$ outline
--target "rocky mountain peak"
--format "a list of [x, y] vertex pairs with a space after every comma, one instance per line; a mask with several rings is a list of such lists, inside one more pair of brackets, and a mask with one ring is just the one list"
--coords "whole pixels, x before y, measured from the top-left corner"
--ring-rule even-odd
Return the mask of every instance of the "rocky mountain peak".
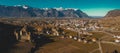
[[116, 10], [112, 10], [107, 13], [105, 17], [115, 17], [120, 16], [120, 9], [114, 9]]

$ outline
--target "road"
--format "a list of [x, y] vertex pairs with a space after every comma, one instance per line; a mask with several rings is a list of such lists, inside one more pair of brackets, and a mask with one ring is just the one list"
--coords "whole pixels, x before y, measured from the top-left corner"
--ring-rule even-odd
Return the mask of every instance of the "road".
[[109, 35], [107, 36], [105, 36], [101, 37], [97, 43], [98, 43], [99, 48], [92, 51], [89, 53], [94, 53], [95, 51], [100, 50], [100, 53], [104, 53], [103, 52], [101, 44], [102, 43], [114, 44], [115, 45], [120, 46], [120, 45], [116, 44], [115, 42], [105, 41], [101, 40], [104, 38], [108, 38], [106, 37], [112, 36], [113, 37], [115, 35], [104, 31], [93, 31], [96, 32], [101, 32]]

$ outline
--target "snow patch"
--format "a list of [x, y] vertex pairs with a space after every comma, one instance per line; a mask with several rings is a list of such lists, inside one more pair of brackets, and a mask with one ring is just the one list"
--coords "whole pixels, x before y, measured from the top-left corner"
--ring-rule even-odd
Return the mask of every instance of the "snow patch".
[[41, 8], [44, 10], [48, 10], [50, 8]]
[[21, 6], [25, 9], [28, 9], [28, 7], [24, 5], [25, 6]]

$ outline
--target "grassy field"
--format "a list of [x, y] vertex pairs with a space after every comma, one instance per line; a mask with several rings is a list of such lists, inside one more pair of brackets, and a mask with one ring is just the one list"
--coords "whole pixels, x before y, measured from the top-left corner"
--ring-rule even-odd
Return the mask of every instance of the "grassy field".
[[[85, 43], [76, 41], [72, 39], [63, 38], [57, 37], [53, 37], [50, 39], [54, 39], [54, 42], [49, 43], [42, 46], [43, 47], [39, 47], [39, 49], [35, 52], [38, 53], [90, 53], [91, 52], [96, 53], [100, 53], [99, 47], [97, 43]], [[25, 53], [29, 53], [31, 49], [32, 46], [33, 48], [33, 44], [29, 43], [23, 43], [25, 42], [21, 43], [23, 42], [16, 44], [11, 50], [10, 52], [15, 53], [22, 53], [20, 52]], [[116, 51], [120, 52], [120, 44], [116, 44], [115, 46], [115, 44], [105, 43], [101, 43], [102, 48], [103, 52], [104, 53], [108, 53], [106, 52], [111, 53], [115, 50], [118, 50]], [[106, 34], [99, 32], [93, 32], [93, 37], [100, 38], [106, 36], [108, 36], [108, 34]]]
[[119, 45], [115, 45], [111, 44], [103, 43], [102, 46], [103, 53], [111, 53], [115, 50], [119, 51], [117, 52], [120, 53], [120, 43]]
[[[97, 43], [88, 43], [78, 42], [72, 39], [63, 39], [56, 37], [57, 38], [52, 38], [56, 40], [55, 42], [47, 44], [42, 47], [41, 48], [41, 49], [36, 52], [39, 53], [43, 53], [41, 52], [46, 53], [89, 53], [93, 51], [95, 52], [92, 53], [100, 53], [99, 48]], [[119, 49], [120, 51], [120, 46], [117, 46], [120, 44], [113, 45], [115, 44], [107, 43], [101, 43], [102, 48], [103, 52], [104, 53], [109, 52], [107, 53], [112, 53], [114, 50], [118, 50], [120, 53]], [[107, 34], [100, 32], [93, 32], [92, 31], [93, 35], [92, 37], [101, 38], [105, 36], [107, 37], [102, 40], [105, 41], [103, 40], [107, 41], [104, 39], [107, 39], [111, 40], [112, 39], [111, 36], [110, 36]], [[96, 51], [94, 51], [95, 49]]]
[[107, 34], [102, 32], [89, 32], [93, 34], [91, 37], [91, 38], [102, 39], [105, 37], [106, 40], [106, 37], [111, 37]]
[[41, 49], [36, 52], [39, 53], [43, 53], [41, 52], [46, 53], [88, 53], [93, 50], [98, 48], [98, 45], [95, 43], [87, 44], [75, 41], [75, 40], [70, 39], [66, 39], [56, 38], [56, 41], [52, 43], [47, 44], [42, 47], [41, 48]]
[[31, 49], [32, 46], [33, 48], [33, 44], [29, 43], [25, 42], [27, 43], [23, 42], [19, 42], [19, 43], [15, 45], [10, 49], [9, 53], [30, 53]]

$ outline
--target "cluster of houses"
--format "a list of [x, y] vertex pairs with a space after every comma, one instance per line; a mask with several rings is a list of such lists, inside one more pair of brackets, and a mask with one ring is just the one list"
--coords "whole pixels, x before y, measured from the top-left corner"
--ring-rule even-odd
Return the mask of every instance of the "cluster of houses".
[[14, 35], [16, 36], [16, 40], [21, 42], [30, 41], [30, 37], [31, 33], [25, 30], [27, 29], [24, 27], [23, 28], [19, 28], [14, 31]]
[[70, 36], [72, 35], [67, 36], [63, 35], [58, 36], [63, 39], [65, 38], [66, 40], [66, 38], [75, 40], [76, 41], [86, 43], [90, 43], [98, 41], [97, 40], [96, 38], [87, 39], [86, 37], [83, 37], [79, 35], [75, 36]]
[[[73, 20], [69, 20], [63, 19], [65, 20], [57, 20], [51, 24], [52, 23], [48, 23], [46, 22], [48, 21], [44, 22], [44, 24], [41, 22], [34, 24], [37, 26], [38, 24], [39, 27], [36, 27], [35, 27], [38, 32], [38, 33], [42, 34], [41, 33], [49, 35], [51, 35], [51, 34], [55, 36], [60, 36], [62, 38], [69, 38], [79, 42], [89, 43], [90, 42], [95, 42], [98, 40], [95, 38], [90, 38], [89, 40], [85, 37], [83, 37], [79, 35], [75, 36], [70, 35], [66, 36], [64, 33], [63, 35], [59, 34], [60, 32], [56, 29], [58, 28], [53, 28], [56, 27], [61, 28], [61, 27], [67, 30], [75, 31], [76, 32], [80, 34], [85, 35], [92, 36], [93, 34], [88, 32], [89, 29], [93, 29], [91, 30], [98, 28], [100, 28], [100, 25], [99, 27], [96, 21], [94, 22], [92, 22], [88, 20], [75, 20], [77, 19]], [[26, 28], [27, 27], [24, 27], [20, 29], [16, 29], [14, 33], [16, 35], [16, 39], [20, 41], [25, 41], [26, 40], [31, 41], [31, 37], [30, 36], [32, 35], [31, 32], [27, 31]], [[44, 27], [50, 24], [54, 26], [54, 27]], [[40, 28], [41, 25], [43, 28], [46, 28], [44, 29]]]
[[[72, 36], [73, 35], [68, 35], [68, 36], [64, 34], [65, 35], [60, 35], [58, 31], [56, 29], [52, 28], [51, 31], [52, 31], [52, 35], [61, 37], [62, 38], [69, 38], [79, 42], [89, 43], [94, 42], [98, 41], [97, 40], [96, 38], [87, 39], [87, 38], [80, 35]], [[31, 41], [31, 36], [32, 34], [31, 33], [27, 31], [25, 27], [23, 27], [23, 28], [15, 30], [14, 34], [16, 35], [16, 39], [19, 41], [23, 42], [27, 41]], [[46, 30], [45, 33], [45, 34], [50, 35], [50, 31]], [[35, 37], [38, 38], [40, 38], [40, 36]], [[92, 37], [92, 34], [91, 35]], [[88, 34], [88, 36], [89, 36], [89, 35]]]
[[98, 21], [86, 20], [81, 20], [77, 19], [79, 20], [75, 19], [69, 20], [70, 19], [66, 20], [58, 20], [54, 22], [54, 26], [63, 27], [61, 28], [67, 29], [73, 31], [81, 32], [82, 31], [94, 31], [103, 29], [103, 28], [99, 23], [98, 25]]
[[24, 42], [26, 41], [31, 42], [33, 40], [31, 38], [35, 37], [36, 40], [38, 38], [39, 39], [41, 35], [42, 34], [49, 35], [53, 34], [51, 35], [57, 35], [58, 37], [59, 34], [57, 30], [53, 28], [48, 28], [44, 29], [44, 26], [42, 29], [39, 25], [39, 27], [32, 27], [28, 28], [27, 26], [23, 26], [25, 27], [18, 28], [14, 30], [14, 34], [16, 38], [17, 41]]
[[120, 43], [120, 36], [119, 35], [115, 35], [112, 37], [116, 38], [114, 40], [114, 42], [119, 43]]

